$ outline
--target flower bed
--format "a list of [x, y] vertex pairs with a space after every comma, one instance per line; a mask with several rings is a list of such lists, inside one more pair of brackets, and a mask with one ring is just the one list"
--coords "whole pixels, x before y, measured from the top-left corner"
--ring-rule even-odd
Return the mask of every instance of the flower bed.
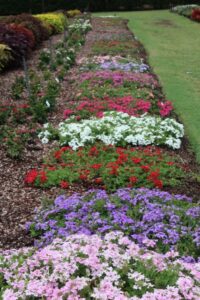
[[85, 195], [75, 194], [69, 197], [60, 196], [55, 201], [53, 205], [44, 210], [38, 212], [33, 222], [27, 224], [27, 228], [30, 230], [33, 237], [37, 238], [35, 244], [40, 247], [50, 243], [57, 237], [66, 237], [75, 233], [79, 233], [91, 235], [97, 233], [103, 235], [110, 231], [117, 230], [122, 231], [136, 242], [139, 246], [149, 248], [164, 253], [172, 249], [178, 251], [181, 256], [193, 256], [197, 259], [200, 253], [199, 249], [200, 243], [200, 207], [191, 203], [192, 199], [185, 196], [177, 195], [172, 195], [166, 192], [141, 188], [142, 189], [121, 189], [116, 191], [116, 193], [109, 195], [103, 190], [94, 190], [88, 191]]
[[173, 107], [170, 101], [152, 101], [152, 102], [134, 98], [131, 96], [127, 96], [119, 98], [111, 98], [107, 97], [103, 99], [87, 99], [87, 98], [82, 101], [74, 102], [76, 101], [71, 101], [67, 102], [66, 106], [67, 108], [64, 112], [64, 118], [68, 118], [69, 116], [74, 115], [79, 119], [85, 118], [89, 118], [93, 116], [99, 117], [103, 117], [103, 112], [108, 111], [114, 111], [126, 113], [129, 115], [138, 117], [139, 116], [146, 113], [157, 114], [163, 117], [169, 116], [173, 108]]
[[89, 144], [93, 144], [97, 141], [101, 141], [107, 145], [113, 145], [124, 146], [129, 144], [139, 146], [144, 146], [153, 144], [156, 145], [164, 145], [175, 149], [179, 149], [181, 145], [181, 139], [184, 134], [184, 130], [183, 125], [170, 118], [162, 119], [160, 117], [142, 116], [138, 118], [124, 113], [110, 111], [104, 113], [102, 118], [93, 118], [86, 120], [82, 120], [78, 122], [72, 117], [60, 123], [58, 129], [53, 128], [50, 124], [44, 124], [44, 130], [40, 132], [39, 137], [43, 143], [47, 143], [53, 139], [58, 139], [61, 146], [66, 145], [71, 146], [74, 150]]
[[[20, 139], [17, 132], [20, 131], [19, 124], [24, 124], [23, 130], [30, 131], [33, 127], [36, 129], [41, 125], [37, 124], [47, 122], [50, 113], [54, 111], [56, 107], [56, 103], [60, 94], [61, 84], [68, 71], [75, 62], [76, 54], [84, 40], [84, 36], [81, 37], [81, 41], [78, 39], [74, 40], [71, 33], [68, 34], [68, 46], [70, 42], [70, 47], [66, 47], [65, 36], [56, 43], [51, 45], [51, 50], [46, 48], [39, 52], [39, 63], [36, 68], [28, 69], [29, 77], [22, 72], [23, 76], [17, 76], [13, 82], [14, 75], [12, 78], [8, 93], [8, 98], [2, 97], [0, 105], [0, 140], [8, 155], [13, 158], [19, 158], [23, 155], [23, 150], [29, 143], [34, 144], [33, 140], [27, 139], [21, 138], [23, 142], [19, 143]], [[20, 50], [18, 46], [14, 38], [14, 44], [17, 56], [25, 55], [23, 45], [31, 49], [34, 45], [34, 37], [29, 30], [20, 25], [2, 25], [0, 32], [0, 36], [9, 26], [10, 34], [14, 37], [18, 34], [28, 43], [20, 43]], [[7, 22], [12, 21], [21, 24], [30, 19], [32, 20], [32, 24], [36, 19], [37, 28], [44, 28], [39, 20], [29, 15], [20, 15], [6, 18]], [[3, 51], [0, 55], [0, 68], [3, 67], [6, 51], [9, 49], [3, 45]], [[82, 26], [76, 32], [81, 34], [85, 33], [85, 21]], [[62, 20], [62, 15], [59, 15], [60, 20]], [[14, 102], [18, 100], [18, 105]], [[55, 16], [52, 13], [52, 18]], [[12, 50], [10, 53], [13, 55]], [[6, 38], [10, 36], [8, 34]]]
[[159, 86], [157, 81], [153, 75], [151, 74], [133, 74], [130, 72], [126, 72], [114, 71], [116, 72], [108, 71], [98, 71], [96, 72], [86, 72], [81, 74], [80, 79], [81, 82], [88, 81], [92, 84], [97, 84], [101, 85], [104, 81], [108, 81], [116, 87], [124, 84], [128, 82], [134, 82], [139, 84], [137, 85], [146, 86], [152, 86], [152, 88], [155, 88]]
[[[89, 37], [92, 46], [91, 52], [100, 54], [115, 53], [121, 55], [116, 57], [102, 56], [79, 61], [79, 68], [74, 69], [75, 76], [66, 81], [76, 95], [61, 94], [75, 100], [66, 102], [65, 117], [68, 119], [58, 125], [60, 114], [51, 116], [54, 127], [47, 122], [39, 135], [43, 144], [56, 140], [50, 146], [63, 145], [48, 154], [41, 165], [37, 165], [27, 173], [24, 179], [25, 187], [21, 195], [20, 204], [38, 194], [39, 186], [42, 195], [52, 195], [59, 189], [68, 195], [57, 197], [54, 203], [44, 197], [45, 206], [37, 210], [34, 220], [26, 225], [35, 241], [35, 247], [0, 252], [0, 297], [4, 300], [37, 299], [54, 300], [65, 299], [146, 300], [155, 299], [198, 300], [200, 296], [200, 209], [189, 197], [161, 191], [162, 188], [169, 191], [187, 189], [188, 182], [193, 183], [194, 177], [189, 166], [189, 161], [184, 155], [180, 157], [173, 152], [156, 147], [157, 144], [179, 150], [184, 132], [183, 125], [173, 119], [163, 118], [170, 114], [172, 107], [170, 102], [166, 101], [156, 77], [150, 73], [147, 65], [143, 64], [144, 50], [138, 41], [127, 39], [131, 35], [126, 29], [126, 21], [108, 18], [100, 20], [94, 33], [95, 38]], [[52, 51], [42, 51], [38, 70], [42, 71], [43, 86], [38, 75], [30, 73], [31, 100], [28, 106], [24, 106], [21, 97], [25, 83], [24, 78], [18, 78], [12, 88], [13, 99], [20, 101], [17, 105], [11, 101], [8, 108], [2, 101], [0, 107], [0, 121], [5, 132], [0, 137], [1, 141], [8, 146], [10, 155], [17, 158], [25, 143], [31, 144], [37, 132], [37, 122], [44, 123], [48, 113], [54, 109], [61, 82], [70, 66], [75, 62], [75, 52], [84, 42], [85, 33], [91, 28], [89, 21], [78, 20], [69, 27], [68, 40], [60, 41]], [[50, 33], [56, 25], [59, 32], [62, 19], [51, 17], [49, 21], [51, 25], [44, 24]], [[39, 162], [49, 146], [31, 159], [31, 163]], [[29, 131], [22, 125], [13, 130], [16, 124], [29, 121], [32, 127]], [[9, 210], [13, 228], [12, 209], [16, 210], [9, 201]], [[94, 43], [96, 38], [105, 34], [105, 39]], [[16, 226], [24, 222], [26, 215], [21, 221], [17, 217]], [[82, 194], [71, 192], [84, 190], [88, 191]], [[117, 41], [112, 39], [119, 35], [124, 35]], [[12, 27], [21, 32], [22, 28], [17, 26]], [[59, 107], [64, 107], [64, 101], [60, 101]], [[81, 72], [85, 68], [94, 72]], [[20, 209], [33, 213], [19, 205]], [[148, 113], [161, 115], [151, 117]], [[4, 185], [10, 187], [12, 180]], [[26, 236], [21, 235], [21, 240], [26, 240]], [[14, 184], [17, 177], [14, 173]], [[13, 192], [8, 200], [12, 200]], [[18, 189], [14, 186], [11, 191]]]
[[163, 95], [161, 93], [159, 83], [153, 75], [144, 73], [135, 73], [129, 72], [115, 71], [105, 70], [107, 71], [85, 72], [80, 74], [78, 78], [74, 79], [80, 84], [76, 88], [78, 92], [77, 93], [76, 98], [81, 99], [85, 97], [90, 98], [103, 98], [107, 96], [110, 97], [123, 97], [129, 95], [138, 98], [146, 99], [147, 100], [156, 98], [163, 98]]
[[141, 54], [143, 50], [142, 46], [141, 45], [138, 41], [131, 39], [133, 40], [127, 40], [123, 41], [117, 40], [109, 40], [111, 41], [105, 40], [100, 40], [95, 42], [92, 46], [92, 50], [91, 54], [94, 55], [109, 55], [113, 56], [118, 55], [125, 56], [123, 57], [131, 56], [131, 57], [139, 60], [141, 58]]
[[78, 150], [80, 151], [74, 151], [69, 147], [64, 147], [55, 151], [46, 159], [44, 164], [40, 170], [33, 169], [26, 175], [25, 182], [32, 185], [44, 187], [57, 186], [68, 189], [69, 185], [77, 182], [85, 184], [97, 184], [104, 187], [110, 191], [113, 191], [120, 187], [132, 186], [137, 187], [154, 187], [161, 188], [164, 186], [177, 186], [184, 174], [184, 169], [179, 159], [168, 155], [162, 150], [154, 147], [138, 148], [118, 148], [111, 146], [105, 146], [101, 144], [93, 147], [85, 147]]
[[150, 67], [146, 64], [141, 62], [137, 62], [133, 60], [130, 58], [125, 58], [121, 56], [111, 56], [107, 55], [109, 56], [95, 56], [91, 58], [84, 57], [78, 60], [78, 64], [81, 65], [80, 70], [85, 70], [83, 71], [92, 70], [117, 70], [126, 71], [126, 72], [130, 71], [138, 73], [143, 73], [148, 71]]
[[145, 300], [150, 299], [175, 299], [177, 300], [188, 299], [198, 300], [200, 295], [199, 278], [199, 264], [188, 264], [176, 261], [174, 252], [170, 252], [164, 256], [154, 252], [140, 250], [137, 245], [122, 234], [118, 232], [111, 232], [105, 236], [104, 240], [97, 236], [73, 235], [63, 240], [56, 239], [51, 245], [39, 251], [27, 248], [12, 252], [12, 251], [5, 252], [3, 257], [0, 262], [1, 266], [1, 271], [7, 285], [3, 294], [3, 300], [19, 299], [38, 298], [57, 300], [66, 299], [110, 299], [126, 300], [130, 299], [134, 300], [141, 299]]
[[191, 4], [189, 5], [180, 5], [173, 7], [172, 7], [171, 11], [184, 16], [189, 18], [195, 21], [200, 22], [200, 6], [196, 4]]

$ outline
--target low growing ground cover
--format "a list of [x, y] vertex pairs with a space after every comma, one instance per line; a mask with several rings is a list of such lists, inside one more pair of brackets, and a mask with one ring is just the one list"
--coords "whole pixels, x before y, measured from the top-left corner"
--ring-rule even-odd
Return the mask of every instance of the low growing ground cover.
[[58, 139], [60, 146], [69, 145], [75, 150], [86, 145], [100, 141], [106, 145], [127, 146], [125, 145], [144, 146], [154, 144], [154, 145], [165, 146], [175, 149], [179, 149], [181, 146], [181, 139], [184, 135], [184, 130], [183, 125], [177, 122], [173, 119], [168, 118], [162, 119], [161, 117], [147, 116], [136, 117], [130, 116], [126, 113], [112, 111], [104, 112], [101, 118], [94, 118], [78, 121], [73, 116], [58, 125], [58, 128], [54, 128], [50, 124], [46, 123], [43, 130], [38, 135], [44, 145], [51, 140]]
[[198, 205], [194, 206], [191, 198], [179, 195], [172, 195], [166, 192], [141, 188], [142, 189], [120, 189], [110, 196], [103, 190], [92, 190], [88, 192], [83, 196], [79, 194], [74, 194], [67, 198], [63, 196], [58, 197], [52, 206], [39, 212], [34, 221], [27, 225], [33, 237], [37, 238], [35, 244], [40, 247], [52, 242], [55, 237], [65, 237], [75, 233], [83, 233], [90, 235], [97, 233], [103, 235], [112, 230], [121, 230], [127, 235], [141, 246], [156, 250], [162, 253], [171, 250], [178, 251], [181, 256], [188, 256], [184, 260], [189, 260], [193, 261], [192, 256], [197, 260], [199, 256], [200, 235], [199, 219], [200, 221], [200, 210]]
[[34, 169], [29, 172], [25, 179], [25, 183], [43, 187], [56, 186], [60, 186], [66, 190], [70, 185], [76, 182], [82, 182], [86, 184], [90, 184], [95, 183], [105, 188], [110, 191], [116, 190], [117, 188], [126, 186], [143, 187], [141, 186], [162, 188], [164, 186], [175, 186], [179, 184], [184, 175], [185, 166], [181, 164], [180, 158], [167, 155], [162, 149], [153, 147], [141, 148], [125, 148], [110, 146], [105, 146], [101, 144], [94, 146], [81, 148], [77, 151], [73, 151], [70, 147], [64, 147], [52, 153], [44, 162], [41, 169], [38, 170]]
[[[129, 299], [136, 300], [141, 299], [145, 300], [150, 299], [176, 299], [178, 300], [191, 298], [197, 300], [199, 293], [199, 287], [198, 264], [183, 263], [177, 259], [175, 252], [170, 252], [165, 255], [161, 255], [152, 251], [143, 251], [138, 246], [121, 233], [115, 232], [109, 232], [103, 241], [99, 236], [95, 235], [89, 237], [83, 234], [71, 235], [64, 240], [55, 239], [52, 244], [39, 251], [27, 248], [16, 251], [16, 253], [11, 252], [7, 252], [2, 262], [2, 273], [7, 275], [7, 280], [10, 284], [10, 288], [5, 291], [4, 296], [4, 300], [24, 298], [25, 299], [30, 296], [40, 299], [63, 299], [67, 297], [69, 299], [114, 299], [125, 300]], [[21, 261], [19, 264], [16, 254]], [[26, 273], [26, 278], [22, 275]]]
[[[24, 172], [22, 189], [24, 193], [28, 190], [54, 196], [43, 198], [42, 205], [36, 209], [34, 218], [27, 217], [26, 230], [32, 241], [31, 247], [4, 251], [0, 252], [0, 294], [3, 300], [49, 299], [85, 299], [134, 300], [165, 299], [196, 300], [200, 298], [199, 273], [200, 269], [199, 262], [200, 230], [199, 189], [197, 167], [190, 164], [193, 158], [186, 147], [187, 143], [184, 137], [184, 127], [175, 114], [172, 104], [165, 96], [157, 78], [148, 64], [146, 53], [140, 43], [128, 29], [126, 19], [110, 18], [92, 18], [93, 30], [88, 33], [85, 46], [77, 60], [77, 64], [70, 72], [62, 74], [60, 67], [67, 59], [66, 52], [75, 42], [78, 47], [83, 43], [80, 35], [91, 27], [89, 22], [82, 20], [75, 21], [69, 28], [71, 35], [67, 48], [65, 39], [61, 48], [56, 46], [54, 54], [56, 58], [53, 65], [51, 51], [44, 49], [39, 58], [39, 66], [46, 81], [49, 77], [49, 71], [56, 75], [59, 93], [58, 100], [52, 103], [51, 97], [43, 94], [35, 77], [32, 89], [39, 98], [37, 104], [45, 102], [47, 107], [55, 105], [58, 111], [49, 118], [41, 118], [41, 125], [35, 128], [35, 138], [42, 149], [34, 163]], [[20, 89], [23, 82], [19, 80], [18, 85], [13, 87], [14, 96], [21, 98], [25, 94]], [[19, 110], [14, 107], [4, 119], [14, 125], [15, 113]], [[69, 92], [64, 94], [62, 87], [66, 88], [67, 81]], [[116, 57], [111, 58], [110, 54], [115, 53]], [[100, 31], [99, 40], [95, 39]], [[24, 117], [18, 116], [18, 122]], [[57, 90], [54, 86], [52, 92]]]

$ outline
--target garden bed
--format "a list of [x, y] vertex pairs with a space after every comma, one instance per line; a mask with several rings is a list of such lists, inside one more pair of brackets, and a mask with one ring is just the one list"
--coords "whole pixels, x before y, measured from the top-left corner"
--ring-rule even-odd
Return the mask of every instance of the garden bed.
[[[32, 143], [28, 144], [27, 148], [24, 153], [21, 161], [16, 161], [6, 156], [5, 150], [1, 149], [2, 153], [1, 167], [2, 177], [1, 175], [2, 187], [2, 201], [1, 203], [3, 211], [2, 222], [2, 246], [10, 247], [11, 246], [19, 246], [27, 243], [23, 237], [25, 233], [23, 227], [25, 222], [32, 217], [35, 207], [39, 205], [42, 198], [47, 197], [53, 198], [62, 191], [59, 186], [48, 189], [45, 188], [41, 189], [26, 186], [24, 182], [25, 177], [31, 169], [37, 169], [42, 164], [43, 160], [51, 149], [58, 145], [56, 141], [52, 144], [46, 145], [42, 145], [39, 139], [33, 139]], [[99, 101], [101, 107], [104, 102], [104, 106], [99, 110], [95, 107], [96, 111], [92, 110], [88, 110], [93, 102], [92, 98], [88, 98], [90, 102], [86, 102], [85, 97], [81, 98], [83, 94], [79, 91], [78, 100], [75, 101], [73, 90], [78, 90], [77, 86], [80, 81], [79, 77], [80, 63], [69, 71], [69, 75], [66, 77], [61, 86], [61, 92], [57, 102], [56, 110], [48, 117], [49, 121], [55, 126], [65, 118], [70, 116], [66, 113], [70, 110], [70, 115], [75, 113], [79, 116], [81, 112], [84, 118], [90, 117], [94, 114], [96, 115], [105, 111], [105, 105], [108, 101], [107, 99], [103, 102]], [[195, 176], [190, 175], [181, 179], [181, 183], [177, 186], [171, 186], [164, 184], [163, 189], [176, 193], [181, 193], [189, 196], [193, 195], [194, 199], [198, 202], [199, 190], [199, 184]], [[196, 174], [199, 170], [195, 162], [194, 155], [190, 152], [188, 143], [184, 138], [182, 146], [180, 150], [176, 151], [183, 166], [191, 171], [191, 174]], [[99, 18], [92, 20], [93, 30], [86, 36], [86, 43], [77, 58], [78, 62], [91, 55], [91, 46], [94, 42], [93, 36], [96, 36], [96, 31], [98, 31]], [[93, 187], [98, 188], [100, 183], [97, 184], [94, 179], [90, 181], [74, 181], [64, 193], [70, 194], [76, 191], [83, 191]], [[5, 99], [7, 98], [6, 91], [10, 90], [10, 86], [5, 84], [11, 82], [17, 74], [21, 76], [22, 71], [17, 70], [1, 75], [5, 93]], [[159, 83], [153, 73], [152, 80], [156, 82], [153, 84], [158, 86], [153, 89], [160, 95], [160, 99], [165, 100]], [[37, 63], [38, 65], [39, 54], [35, 53], [34, 59], [30, 61], [30, 67], [36, 68]], [[122, 111], [130, 113], [130, 107], [125, 108], [125, 102], [122, 101], [123, 108]], [[85, 103], [85, 111], [82, 106], [79, 114], [76, 108], [83, 103]], [[152, 96], [145, 98], [146, 103], [152, 103]], [[111, 98], [111, 108], [116, 102], [116, 98]], [[130, 76], [143, 76], [142, 73], [134, 74]], [[174, 117], [174, 112], [170, 109], [169, 113]], [[150, 68], [145, 76], [152, 76], [149, 72]], [[145, 105], [140, 114], [145, 113]], [[159, 106], [155, 111], [159, 116]], [[173, 151], [168, 150], [169, 155], [173, 155]], [[60, 37], [57, 36], [55, 39], [55, 44]], [[12, 217], [17, 213], [18, 219]], [[16, 103], [16, 100], [11, 100], [11, 103]], [[27, 241], [31, 240], [27, 234]], [[124, 30], [128, 31], [126, 24]], [[130, 104], [134, 102], [131, 98]], [[121, 108], [117, 105], [117, 110]], [[26, 206], [27, 198], [29, 200]], [[15, 194], [14, 200], [12, 195]], [[142, 58], [144, 53], [142, 50]], [[145, 55], [145, 63], [147, 59]], [[109, 70], [108, 74], [112, 74]], [[71, 98], [71, 102], [67, 101]], [[21, 103], [25, 103], [22, 99]], [[74, 112], [71, 108], [74, 107]], [[150, 93], [152, 90], [150, 87]], [[98, 92], [98, 87], [96, 86]]]
[[[77, 298], [90, 299], [91, 295], [95, 299], [145, 299], [159, 297], [163, 299], [187, 299], [191, 297], [196, 300], [200, 296], [199, 285], [199, 277], [200, 213], [198, 204], [200, 183], [198, 175], [199, 169], [184, 133], [184, 126], [180, 123], [170, 100], [166, 99], [159, 82], [148, 63], [148, 59], [143, 47], [128, 29], [126, 20], [115, 18], [92, 18], [92, 30], [86, 35], [86, 43], [77, 56], [75, 65], [63, 74], [60, 69], [66, 54], [65, 44], [58, 47], [57, 63], [53, 66], [48, 49], [44, 50], [39, 57], [39, 74], [44, 77], [44, 84], [37, 89], [37, 76], [33, 76], [31, 83], [32, 92], [36, 90], [37, 103], [47, 103], [47, 114], [43, 115], [38, 107], [40, 119], [35, 120], [33, 110], [21, 112], [17, 119], [16, 109], [12, 109], [5, 120], [6, 126], [16, 127], [21, 131], [17, 137], [4, 137], [1, 152], [2, 207], [1, 246], [6, 249], [21, 248], [4, 252], [0, 264], [3, 279], [9, 273], [2, 283], [3, 300], [29, 296], [47, 299], [63, 299], [72, 295]], [[21, 138], [24, 130], [29, 122], [33, 124], [30, 136], [18, 150], [19, 155], [16, 159], [10, 150], [16, 151], [14, 143]], [[58, 85], [48, 87], [48, 67], [52, 72]], [[16, 97], [27, 101], [26, 89], [23, 88]], [[76, 27], [89, 29], [87, 21], [84, 26], [74, 24], [75, 35], [74, 42], [77, 37]], [[21, 275], [22, 269], [26, 276], [26, 283]], [[20, 248], [24, 246], [33, 246], [33, 242], [36, 247]], [[14, 263], [16, 272], [11, 271]], [[44, 275], [50, 271], [53, 276]], [[100, 31], [99, 40], [95, 40]], [[12, 99], [11, 104], [19, 100]], [[24, 122], [19, 124], [23, 116]], [[42, 276], [47, 276], [45, 282]], [[81, 48], [78, 44], [76, 51]], [[2, 128], [6, 131], [5, 123]]]

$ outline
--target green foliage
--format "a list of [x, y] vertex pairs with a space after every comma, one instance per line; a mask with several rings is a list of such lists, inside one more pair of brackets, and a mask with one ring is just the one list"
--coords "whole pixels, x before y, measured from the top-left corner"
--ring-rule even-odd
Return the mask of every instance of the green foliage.
[[67, 17], [72, 18], [81, 14], [81, 11], [77, 9], [73, 9], [75, 10], [69, 10], [66, 12], [67, 16]]
[[45, 14], [40, 14], [36, 15], [37, 18], [43, 22], [45, 22], [51, 26], [52, 26], [55, 31], [55, 33], [59, 33], [63, 32], [67, 25], [67, 20], [63, 13], [47, 13]]
[[112, 98], [117, 97], [132, 96], [136, 98], [143, 99], [147, 99], [147, 100], [151, 99], [153, 95], [153, 97], [158, 97], [161, 95], [160, 94], [159, 90], [154, 90], [154, 95], [152, 93], [152, 88], [150, 87], [144, 86], [141, 88], [138, 87], [141, 85], [135, 82], [124, 82], [124, 84], [120, 86], [113, 86], [112, 82], [106, 79], [103, 83], [99, 84], [92, 85], [89, 80], [85, 80], [84, 82], [79, 85], [78, 89], [77, 96], [78, 99], [82, 99], [85, 97], [90, 99], [97, 98], [99, 99], [107, 97], [107, 96]]
[[17, 100], [21, 98], [25, 87], [25, 81], [23, 76], [17, 76], [14, 83], [12, 84], [11, 89], [11, 94], [13, 99]]
[[12, 127], [6, 126], [5, 125], [2, 131], [2, 134], [0, 135], [0, 139], [2, 143], [6, 150], [8, 156], [15, 159], [20, 159], [24, 148], [26, 144], [30, 137], [30, 136], [27, 130], [27, 132], [22, 132], [15, 130]]
[[11, 49], [6, 45], [4, 44], [0, 44], [0, 73], [12, 59]]
[[131, 58], [134, 58], [139, 60], [141, 57], [141, 46], [139, 42], [137, 41], [117, 41], [119, 40], [115, 41], [116, 40], [108, 41], [101, 40], [96, 42], [95, 42], [92, 47], [92, 55], [114, 55], [112, 56], [120, 55], [125, 57], [127, 56], [131, 56]]

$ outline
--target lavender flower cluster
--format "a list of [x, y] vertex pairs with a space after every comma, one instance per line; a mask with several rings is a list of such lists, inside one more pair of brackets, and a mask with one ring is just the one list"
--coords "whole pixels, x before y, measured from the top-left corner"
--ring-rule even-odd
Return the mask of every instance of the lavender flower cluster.
[[40, 211], [35, 218], [34, 222], [27, 224], [27, 229], [31, 231], [33, 236], [37, 237], [35, 244], [40, 247], [51, 243], [55, 237], [65, 237], [75, 233], [91, 235], [96, 233], [104, 235], [108, 232], [115, 230], [120, 230], [137, 242], [139, 246], [157, 250], [163, 252], [171, 250], [178, 250], [180, 254], [186, 256], [190, 255], [196, 258], [199, 256], [200, 236], [200, 208], [191, 203], [191, 199], [185, 196], [179, 195], [172, 195], [167, 192], [142, 188], [140, 189], [120, 189], [112, 195], [108, 195], [105, 190], [90, 190], [84, 196], [76, 193], [69, 197], [59, 196], [51, 207], [45, 210]]
[[128, 72], [128, 71], [132, 71], [136, 73], [143, 73], [148, 71], [149, 70], [149, 66], [147, 64], [141, 63], [132, 63], [134, 62], [122, 63], [109, 61], [101, 64], [99, 65], [100, 69], [109, 70], [120, 70]]

